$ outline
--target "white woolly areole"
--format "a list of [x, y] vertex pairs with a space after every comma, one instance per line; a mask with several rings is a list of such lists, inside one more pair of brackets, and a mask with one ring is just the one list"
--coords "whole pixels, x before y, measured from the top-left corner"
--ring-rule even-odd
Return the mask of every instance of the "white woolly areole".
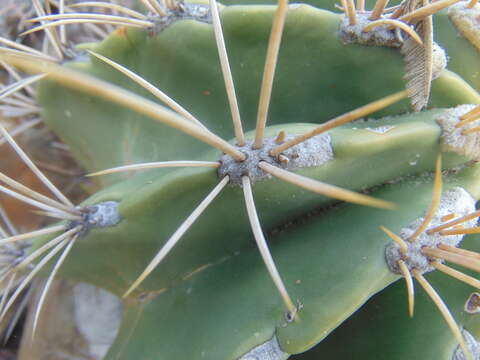
[[[275, 143], [275, 138], [268, 138], [264, 140], [264, 146], [260, 149], [253, 149], [253, 141], [248, 141], [245, 146], [236, 148], [246, 155], [247, 159], [243, 161], [238, 161], [227, 155], [222, 155], [220, 159], [221, 165], [218, 170], [219, 177], [222, 178], [227, 175], [230, 177], [230, 183], [242, 185], [242, 176], [249, 176], [252, 182], [263, 179], [270, 178], [272, 176], [258, 167], [259, 161], [264, 161], [272, 165], [289, 170], [294, 170], [300, 168], [319, 166], [324, 164], [334, 158], [330, 135], [327, 132], [316, 136], [310, 139], [292, 147], [282, 152], [283, 157], [288, 158], [288, 162], [281, 162], [277, 158], [270, 155], [270, 151], [279, 145]], [[285, 137], [285, 142], [297, 137], [294, 135], [290, 135]]]
[[246, 354], [242, 356], [239, 360], [284, 360], [288, 358], [289, 354], [283, 352], [280, 347], [276, 336], [273, 336], [273, 338], [266, 342], [254, 348]]
[[[421, 251], [423, 247], [437, 248], [439, 244], [444, 244], [457, 247], [462, 240], [464, 235], [441, 235], [437, 232], [430, 235], [425, 231], [418, 236], [413, 243], [407, 240], [420, 226], [424, 219], [420, 217], [401, 230], [399, 236], [404, 240], [408, 247], [407, 254], [402, 254], [399, 245], [393, 241], [386, 246], [385, 253], [387, 263], [391, 271], [398, 274], [401, 274], [398, 264], [398, 260], [403, 260], [407, 266], [409, 270], [416, 269], [422, 273], [436, 270], [429, 263], [432, 259], [424, 255]], [[456, 187], [443, 194], [437, 212], [427, 228], [437, 227], [445, 222], [440, 219], [445, 216], [453, 213], [458, 217], [464, 216], [475, 211], [475, 200], [465, 189]], [[473, 219], [463, 223], [465, 227], [474, 227], [477, 220]]]
[[451, 20], [459, 32], [478, 49], [480, 50], [480, 3], [478, 3], [472, 8], [467, 7], [470, 1], [461, 1], [449, 7], [448, 12], [449, 19]]
[[108, 201], [104, 202], [98, 203], [90, 208], [87, 217], [88, 226], [98, 228], [111, 227], [116, 225], [121, 221], [121, 217], [118, 210], [119, 203], [116, 201]]
[[480, 132], [475, 132], [467, 135], [463, 135], [462, 132], [478, 125], [478, 121], [473, 122], [461, 127], [457, 128], [454, 126], [460, 122], [459, 118], [477, 106], [475, 105], [468, 104], [462, 105], [446, 110], [435, 117], [436, 122], [442, 127], [442, 150], [450, 152], [454, 152], [467, 157], [472, 160], [480, 160]]
[[[468, 332], [467, 330], [463, 329], [462, 334], [465, 340], [467, 347], [473, 355], [474, 360], [479, 360], [480, 358], [480, 345], [473, 336], [473, 335]], [[452, 357], [452, 360], [465, 360], [467, 359], [463, 351], [460, 346], [459, 344], [456, 348]]]
[[448, 59], [445, 51], [441, 46], [434, 42], [432, 52], [433, 52], [432, 57], [432, 80], [434, 80], [440, 76], [443, 70], [447, 67]]
[[356, 13], [357, 23], [354, 25], [350, 25], [348, 17], [344, 15], [341, 20], [340, 24], [339, 35], [342, 42], [346, 44], [352, 43], [370, 46], [382, 46], [398, 48], [402, 45], [403, 42], [397, 31], [389, 29], [389, 26], [378, 26], [367, 32], [363, 32], [363, 29], [373, 21], [368, 19], [372, 13]]

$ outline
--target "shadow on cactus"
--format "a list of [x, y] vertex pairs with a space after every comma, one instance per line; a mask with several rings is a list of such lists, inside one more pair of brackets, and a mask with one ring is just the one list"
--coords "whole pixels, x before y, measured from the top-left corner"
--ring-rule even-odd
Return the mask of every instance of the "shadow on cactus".
[[[35, 347], [42, 310], [56, 276], [79, 282], [87, 282], [123, 298], [123, 318], [116, 338], [104, 359], [156, 358], [193, 359], [284, 359], [317, 346], [337, 358], [331, 337], [345, 337], [338, 325], [356, 322], [371, 311], [366, 300], [389, 295], [400, 276], [406, 279], [410, 316], [414, 306], [413, 275], [441, 312], [447, 323], [436, 326], [427, 343], [409, 344], [404, 355], [414, 359], [422, 352], [435, 359], [478, 358], [478, 321], [475, 315], [465, 313], [457, 298], [449, 309], [423, 274], [438, 270], [478, 289], [478, 279], [445, 265], [444, 261], [480, 272], [476, 244], [469, 250], [459, 247], [464, 235], [479, 232], [475, 205], [480, 193], [478, 178], [480, 97], [472, 85], [444, 67], [448, 58], [433, 38], [433, 15], [453, 2], [405, 2], [392, 8], [379, 0], [369, 12], [362, 2], [342, 1], [345, 16], [306, 5], [227, 6], [219, 10], [214, 0], [208, 5], [144, 1], [148, 15], [111, 3], [94, 4], [119, 14], [76, 13], [75, 7], [58, 6], [58, 14], [48, 15], [38, 1], [34, 1], [40, 25], [25, 33], [44, 30], [55, 52], [47, 55], [2, 39], [1, 61], [31, 75], [9, 86], [3, 93], [5, 99], [38, 82], [35, 101], [42, 107], [42, 119], [65, 143], [102, 189], [76, 207], [38, 169], [4, 128], [0, 128], [6, 140], [57, 199], [42, 195], [0, 173], [1, 191], [39, 209], [44, 215], [60, 222], [27, 234], [2, 234], [2, 246], [30, 240], [31, 248], [8, 259], [2, 272], [3, 292], [0, 317], [5, 317], [36, 275], [48, 277], [31, 316], [32, 327], [25, 336], [24, 347]], [[114, 24], [120, 26], [102, 41], [66, 48], [66, 24]], [[465, 288], [445, 280], [437, 288], [450, 299], [459, 293], [466, 302]], [[473, 2], [459, 2], [452, 11], [474, 17], [480, 6]], [[472, 33], [470, 25], [453, 21], [462, 33]], [[366, 347], [365, 356], [381, 358], [374, 349]], [[429, 316], [422, 328], [436, 323], [438, 316]], [[468, 56], [477, 56], [474, 40], [464, 35], [473, 45]], [[397, 313], [399, 309], [386, 307], [386, 312]]]

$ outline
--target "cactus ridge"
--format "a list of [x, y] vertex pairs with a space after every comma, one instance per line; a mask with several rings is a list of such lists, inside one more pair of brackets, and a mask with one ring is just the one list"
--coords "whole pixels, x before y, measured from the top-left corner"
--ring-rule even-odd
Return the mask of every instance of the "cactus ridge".
[[[256, 127], [253, 135], [244, 131], [224, 40], [216, 0], [211, 0], [209, 8], [203, 5], [186, 5], [169, 0], [165, 7], [157, 1], [142, 1], [151, 13], [146, 16], [121, 7], [116, 9], [130, 16], [67, 12], [48, 16], [38, 0], [33, 1], [38, 17], [30, 21], [42, 24], [22, 34], [26, 35], [43, 29], [56, 53], [55, 60], [18, 45], [6, 44], [15, 49], [4, 48], [0, 51], [0, 60], [34, 75], [17, 82], [3, 90], [4, 98], [25, 90], [37, 80], [50, 86], [52, 81], [74, 91], [95, 93], [97, 98], [115, 103], [172, 127], [216, 150], [205, 154], [209, 161], [191, 160], [144, 162], [94, 172], [90, 176], [113, 174], [132, 170], [185, 167], [157, 178], [153, 174], [139, 174], [94, 195], [82, 205], [74, 206], [33, 163], [3, 127], [0, 128], [6, 140], [28, 166], [55, 196], [57, 200], [42, 195], [0, 173], [1, 179], [11, 187], [0, 187], [1, 192], [37, 207], [48, 217], [60, 219], [61, 223], [33, 232], [17, 235], [0, 227], [1, 245], [21, 246], [23, 240], [33, 241], [29, 251], [10, 250], [7, 266], [2, 269], [2, 300], [0, 301], [0, 323], [32, 280], [53, 258], [58, 257], [48, 277], [33, 316], [32, 334], [34, 337], [41, 311], [51, 285], [61, 267], [66, 267], [76, 244], [79, 249], [104, 238], [137, 231], [133, 222], [144, 217], [144, 225], [152, 221], [152, 214], [173, 204], [155, 204], [155, 198], [167, 195], [169, 186], [178, 185], [181, 179], [197, 192], [211, 188], [198, 204], [196, 194], [186, 194], [185, 204], [197, 204], [123, 293], [126, 301], [132, 301], [129, 312], [150, 312], [170, 300], [176, 290], [149, 290], [157, 278], [156, 270], [192, 226], [199, 222], [200, 215], [209, 207], [216, 216], [223, 203], [241, 200], [245, 205], [247, 220], [269, 275], [286, 310], [281, 325], [277, 326], [272, 340], [254, 348], [251, 343], [243, 348], [245, 358], [274, 343], [277, 359], [311, 347], [348, 316], [344, 310], [336, 312], [338, 319], [320, 325], [329, 330], [311, 330], [320, 303], [309, 304], [292, 288], [291, 274], [277, 270], [277, 263], [266, 241], [257, 209], [268, 203], [262, 193], [271, 194], [283, 181], [302, 189], [289, 190], [290, 194], [302, 194], [303, 189], [322, 195], [323, 197], [380, 209], [395, 209], [393, 201], [376, 196], [382, 192], [371, 189], [373, 195], [354, 191], [366, 189], [365, 182], [351, 179], [347, 186], [331, 185], [322, 177], [333, 180], [339, 175], [329, 173], [341, 169], [345, 173], [354, 174], [355, 165], [344, 165], [355, 158], [352, 154], [357, 138], [365, 153], [354, 154], [366, 162], [386, 152], [386, 143], [412, 124], [403, 124], [404, 118], [416, 115], [401, 116], [400, 119], [382, 119], [373, 128], [368, 123], [349, 124], [398, 102], [408, 95], [416, 112], [427, 106], [432, 82], [447, 61], [433, 61], [436, 54], [443, 59], [441, 50], [434, 53], [432, 15], [452, 1], [440, 1], [434, 4], [404, 1], [391, 16], [409, 27], [402, 35], [410, 37], [399, 41], [399, 30], [382, 29], [383, 32], [370, 29], [381, 26], [406, 26], [387, 22], [377, 26], [380, 16], [387, 12], [386, 3], [379, 1], [367, 19], [364, 8], [354, 9], [353, 1], [345, 1], [343, 27], [356, 26], [359, 17], [366, 18], [368, 29], [376, 32], [367, 42], [384, 35], [388, 37], [381, 45], [409, 47], [404, 51], [407, 59], [407, 90], [375, 101], [319, 125], [282, 125], [280, 128], [266, 127], [277, 61], [289, 4], [280, 0], [274, 16], [261, 85]], [[413, 315], [414, 277], [435, 303], [452, 331], [465, 357], [473, 359], [471, 338], [464, 333], [439, 295], [422, 274], [436, 269], [474, 286], [475, 279], [442, 264], [447, 261], [480, 271], [475, 261], [479, 254], [458, 248], [464, 235], [476, 232], [475, 198], [478, 197], [477, 168], [469, 163], [479, 159], [478, 131], [474, 123], [478, 119], [478, 105], [462, 105], [454, 109], [427, 111], [418, 114], [423, 119], [413, 126], [417, 132], [423, 127], [430, 134], [425, 139], [433, 144], [409, 144], [407, 141], [398, 145], [423, 148], [428, 160], [443, 152], [448, 164], [462, 167], [458, 179], [449, 173], [448, 189], [442, 193], [442, 166], [439, 156], [436, 166], [433, 199], [425, 217], [412, 221], [398, 236], [386, 226], [382, 227], [392, 241], [367, 253], [380, 254], [384, 248], [387, 267], [383, 260], [378, 266], [384, 273], [373, 287], [357, 300], [357, 305], [402, 275], [406, 279], [410, 313]], [[145, 97], [61, 64], [71, 53], [59, 39], [64, 37], [64, 24], [111, 24], [145, 29], [153, 37], [172, 29], [174, 21], [191, 19], [212, 23], [235, 134], [235, 144], [217, 135], [151, 82], [99, 52], [88, 53], [168, 105], [169, 110]], [[393, 173], [401, 178], [400, 183], [415, 183], [404, 176], [411, 173], [401, 167], [379, 170], [371, 185], [384, 184], [388, 179], [394, 183], [384, 193], [401, 188], [390, 179]], [[195, 281], [209, 282], [203, 265], [190, 273], [196, 275]], [[156, 293], [146, 306], [140, 303], [144, 286], [147, 293]], [[284, 262], [287, 245], [278, 245], [279, 258]], [[236, 266], [246, 259], [224, 263], [216, 259], [219, 266]], [[152, 175], [151, 186], [139, 190], [138, 185]], [[297, 205], [293, 211], [311, 210], [312, 205]], [[138, 328], [148, 328], [150, 319], [143, 317]], [[150, 241], [151, 228], [143, 230], [144, 242]], [[360, 38], [364, 30], [346, 34]], [[122, 27], [113, 36], [129, 32]], [[255, 203], [252, 185], [258, 186]], [[196, 232], [199, 237], [208, 237], [208, 232]], [[138, 336], [134, 336], [132, 348], [138, 345]], [[185, 276], [181, 281], [190, 282], [193, 276]], [[131, 269], [138, 268], [137, 264], [124, 264]], [[147, 251], [137, 261], [152, 255]], [[347, 212], [353, 207], [349, 204], [343, 204]], [[396, 145], [393, 140], [388, 144], [393, 150]], [[380, 144], [367, 149], [364, 144]], [[115, 266], [115, 255], [108, 266]], [[277, 199], [289, 199], [282, 193]], [[122, 189], [136, 189], [127, 194]], [[473, 91], [465, 86], [465, 94]], [[409, 64], [409, 57], [418, 63]], [[116, 340], [121, 341], [124, 329]], [[429, 171], [431, 164], [423, 165]], [[300, 233], [307, 229], [294, 229]]]
[[[475, 201], [463, 188], [454, 188], [442, 196], [441, 167], [440, 157], [437, 161], [435, 184], [431, 206], [424, 218], [416, 221], [406, 229], [402, 229], [401, 236], [397, 236], [387, 229], [383, 229], [393, 241], [385, 249], [386, 262], [392, 272], [403, 275], [406, 280], [410, 315], [413, 318], [414, 306], [414, 288], [411, 275], [416, 279], [429, 295], [437, 306], [444, 317], [465, 354], [470, 354], [471, 352], [462, 335], [461, 330], [441, 298], [423, 275], [424, 273], [438, 269], [449, 274], [448, 270], [442, 270], [442, 264], [446, 258], [452, 260], [448, 255], [438, 255], [436, 248], [448, 249], [454, 253], [467, 230], [461, 230], [457, 233], [424, 231], [430, 226], [437, 228], [442, 225], [442, 219], [454, 216], [462, 218], [468, 217], [475, 209]], [[463, 273], [464, 276], [455, 276], [474, 286], [477, 282]], [[467, 226], [475, 226], [476, 220], [466, 220], [463, 224]], [[460, 261], [456, 263], [468, 267], [468, 261]]]
[[[265, 171], [266, 164], [260, 170], [259, 168], [262, 163], [257, 161], [251, 165], [247, 165], [239, 170], [230, 170], [225, 172], [228, 181], [233, 181], [238, 183], [241, 176], [242, 184], [245, 191], [245, 198], [252, 228], [254, 234], [268, 270], [282, 297], [290, 314], [296, 314], [296, 309], [285, 288], [271, 256], [262, 233], [253, 201], [253, 196], [249, 195], [248, 189], [250, 189], [251, 177], [254, 171]], [[179, 231], [178, 229], [166, 244], [154, 258], [150, 264], [142, 274], [127, 291], [125, 296], [129, 295], [153, 270], [168, 253], [167, 249], [171, 249], [179, 239], [179, 236], [175, 236]], [[341, 190], [333, 191], [333, 188], [327, 188], [320, 184], [308, 185], [304, 183], [308, 180], [296, 178], [295, 185], [303, 186], [310, 190], [334, 197], [339, 198], [338, 193], [345, 192]], [[269, 48], [276, 47], [277, 51], [267, 52], [269, 56], [266, 61], [266, 68], [265, 73], [273, 73], [279, 46], [281, 40], [281, 36], [272, 36]], [[224, 76], [226, 80], [227, 91], [234, 97], [232, 111], [232, 115], [235, 120], [237, 110], [235, 106], [236, 100], [233, 90], [230, 86], [231, 91], [229, 91], [229, 82], [231, 78], [231, 74], [228, 66], [224, 71]], [[218, 14], [218, 10], [215, 4], [212, 8], [214, 28], [217, 34], [221, 34], [221, 25], [214, 19], [219, 19]], [[222, 36], [217, 36], [217, 45], [219, 49], [222, 62], [228, 64], [227, 55], [220, 50], [225, 48]], [[246, 158], [245, 153], [238, 151], [236, 153], [230, 152], [234, 158], [229, 164], [234, 164], [239, 161], [244, 162]], [[282, 22], [281, 18], [285, 16], [285, 12], [278, 11], [274, 22]], [[193, 223], [194, 219], [190, 220], [190, 216], [180, 229], [184, 228], [188, 229], [189, 223]], [[346, 196], [342, 194], [340, 197], [343, 200], [352, 201], [353, 196], [345, 197], [351, 194], [346, 194]], [[263, 136], [258, 140], [258, 135], [254, 146], [258, 146], [257, 140], [263, 147]], [[264, 124], [260, 123], [256, 133], [263, 132]], [[243, 142], [242, 135], [237, 134], [237, 142]], [[387, 206], [384, 204], [379, 205], [370, 200], [370, 204], [374, 206]], [[272, 29], [272, 34], [279, 30], [274, 25]], [[249, 159], [253, 158], [253, 153], [247, 153]], [[236, 180], [230, 177], [233, 173], [236, 173]], [[351, 121], [356, 118], [354, 116], [348, 120]], [[269, 94], [272, 88], [267, 88]], [[280, 32], [283, 26], [280, 24]], [[359, 203], [363, 200], [355, 200]], [[293, 321], [294, 315], [290, 315]], [[274, 173], [271, 168], [270, 174]], [[367, 204], [366, 199], [362, 202]], [[258, 110], [264, 112], [266, 110]], [[270, 69], [267, 65], [270, 64]]]

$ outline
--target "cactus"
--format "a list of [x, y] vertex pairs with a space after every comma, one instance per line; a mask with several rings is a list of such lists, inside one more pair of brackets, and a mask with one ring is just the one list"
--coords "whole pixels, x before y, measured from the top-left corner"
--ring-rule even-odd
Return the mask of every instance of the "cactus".
[[[145, 0], [127, 7], [105, 2], [70, 4], [31, 1], [37, 15], [23, 35], [42, 34], [49, 45], [45, 52], [1, 36], [0, 62], [15, 80], [0, 91], [0, 100], [10, 107], [9, 120], [22, 123], [11, 134], [39, 125], [27, 119], [40, 114], [45, 125], [64, 142], [93, 182], [87, 198], [77, 203], [68, 198], [40, 170], [1, 124], [1, 136], [50, 191], [47, 196], [0, 172], [0, 192], [37, 208], [46, 219], [46, 226], [18, 234], [3, 211], [0, 244], [4, 250], [1, 273], [0, 325], [7, 326], [17, 317], [20, 300], [32, 283], [41, 284], [35, 295], [24, 297], [31, 302], [20, 358], [58, 358], [40, 350], [50, 330], [61, 323], [60, 331], [91, 325], [94, 334], [108, 333], [108, 345], [92, 350], [98, 338], [85, 336], [94, 359], [263, 359], [358, 358], [479, 359], [479, 328], [475, 272], [480, 271], [476, 202], [479, 198], [480, 118], [478, 67], [478, 5], [475, 1], [404, 2], [389, 9], [385, 0], [370, 4], [342, 0], [342, 12], [323, 2], [231, 5]], [[102, 293], [115, 319], [100, 313], [86, 325], [67, 312], [72, 291], [86, 282]], [[59, 278], [68, 281], [68, 299], [58, 296]], [[117, 27], [105, 35], [105, 25]], [[78, 12], [82, 6], [96, 11]]]

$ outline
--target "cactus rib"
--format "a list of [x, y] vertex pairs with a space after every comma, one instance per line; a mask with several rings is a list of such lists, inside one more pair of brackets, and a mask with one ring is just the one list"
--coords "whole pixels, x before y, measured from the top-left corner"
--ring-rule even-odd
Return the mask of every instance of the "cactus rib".
[[436, 161], [436, 166], [432, 199], [430, 206], [428, 210], [424, 219], [420, 225], [416, 230], [407, 240], [411, 242], [414, 242], [420, 234], [425, 231], [430, 224], [437, 211], [440, 204], [443, 183], [442, 182], [442, 166], [441, 155], [439, 155]]
[[235, 158], [240, 160], [244, 160], [244, 154], [237, 150], [225, 141], [212, 133], [201, 128], [193, 124], [181, 117], [146, 99], [113, 85], [86, 75], [59, 67], [52, 64], [40, 64], [24, 59], [3, 56], [5, 60], [23, 68], [29, 71], [44, 73], [50, 78], [61, 83], [66, 86], [70, 86], [80, 90], [93, 92], [100, 96], [144, 114], [150, 117], [182, 131], [208, 144], [221, 150]]
[[406, 91], [401, 91], [378, 100], [346, 113], [326, 122], [310, 132], [303, 134], [274, 148], [270, 153], [273, 156], [277, 156], [282, 152], [293, 146], [297, 145], [313, 137], [339, 126], [358, 119], [380, 110], [393, 104], [406, 97], [407, 93]]
[[[467, 358], [474, 358], [467, 346], [458, 326], [447, 307], [438, 294], [423, 276], [422, 273], [438, 268], [436, 260], [446, 260], [475, 270], [480, 272], [479, 266], [474, 266], [472, 261], [470, 261], [465, 257], [436, 248], [442, 248], [443, 243], [432, 245], [422, 239], [422, 246], [420, 249], [421, 254], [429, 257], [429, 264], [432, 268], [429, 270], [418, 265], [413, 265], [409, 262], [410, 258], [414, 256], [406, 242], [386, 228], [383, 229], [400, 249], [401, 256], [396, 262], [397, 270], [406, 278], [410, 317], [413, 315], [414, 289], [411, 277], [412, 275], [421, 285], [441, 312], [453, 334], [457, 339]], [[439, 208], [441, 200], [442, 188], [441, 158], [437, 157], [436, 168], [432, 200], [426, 214], [416, 229], [406, 240], [411, 243], [415, 242], [420, 234], [424, 232], [431, 223]], [[472, 282], [468, 282], [468, 275], [457, 272], [455, 278], [461, 277], [463, 280], [472, 285]], [[390, 248], [392, 247], [387, 247], [386, 252], [387, 262], [392, 263]], [[453, 276], [448, 270], [442, 268], [448, 275]], [[465, 232], [459, 232], [462, 236]], [[447, 235], [456, 235], [454, 234], [444, 234]]]

